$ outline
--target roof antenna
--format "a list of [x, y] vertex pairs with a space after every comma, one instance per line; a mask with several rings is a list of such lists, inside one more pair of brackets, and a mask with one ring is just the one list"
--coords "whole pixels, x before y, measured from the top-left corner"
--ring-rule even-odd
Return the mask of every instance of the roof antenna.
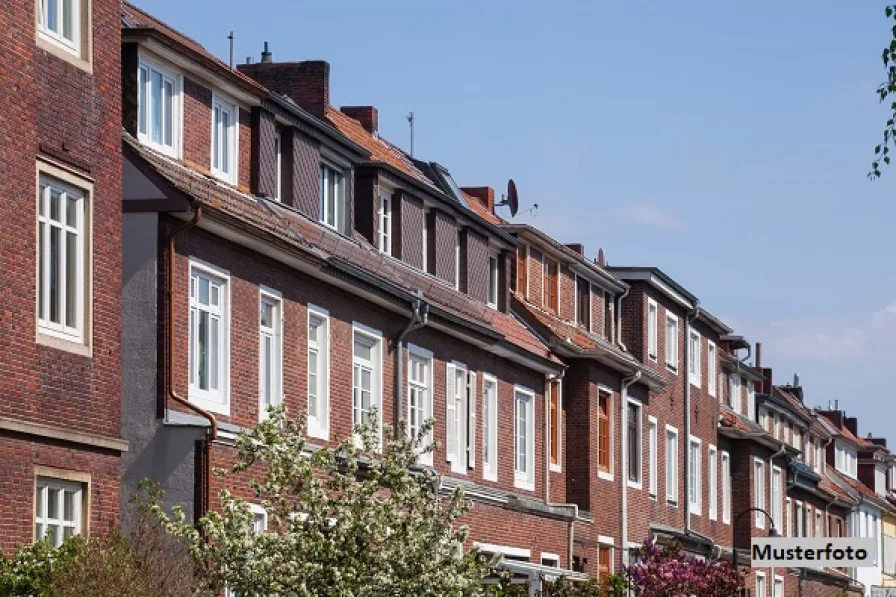
[[234, 67], [234, 32], [230, 30], [230, 34], [228, 35], [229, 45], [229, 66], [232, 71]]
[[414, 115], [413, 111], [408, 114], [407, 119], [409, 123], [410, 133], [410, 155], [413, 159], [414, 155]]

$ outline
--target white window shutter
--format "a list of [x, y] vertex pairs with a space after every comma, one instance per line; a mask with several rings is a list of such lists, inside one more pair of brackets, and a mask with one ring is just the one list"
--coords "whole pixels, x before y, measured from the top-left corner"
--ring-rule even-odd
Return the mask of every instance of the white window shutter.
[[452, 364], [447, 364], [446, 373], [446, 415], [445, 419], [446, 439], [446, 460], [453, 463], [457, 457], [457, 414], [456, 391], [455, 387], [456, 383], [456, 367]]
[[475, 372], [469, 372], [468, 376], [467, 399], [468, 420], [467, 439], [467, 458], [468, 468], [475, 469], [476, 451], [476, 420], [477, 402], [476, 398], [477, 394], [477, 377]]

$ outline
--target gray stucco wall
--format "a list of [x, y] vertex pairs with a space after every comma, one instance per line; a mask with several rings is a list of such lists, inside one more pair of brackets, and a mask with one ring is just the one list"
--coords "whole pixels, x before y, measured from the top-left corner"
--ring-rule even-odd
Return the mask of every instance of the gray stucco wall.
[[125, 213], [123, 217], [123, 238], [122, 323], [123, 327], [122, 364], [122, 431], [131, 448], [123, 455], [121, 492], [122, 525], [125, 530], [132, 528], [133, 509], [128, 503], [142, 479], [149, 478], [160, 482], [166, 493], [166, 506], [181, 505], [189, 520], [194, 514], [195, 442], [203, 436], [202, 430], [194, 427], [167, 427], [158, 415], [159, 379], [158, 367], [163, 366], [158, 344], [159, 318], [159, 265], [159, 234], [158, 215], [154, 213]]

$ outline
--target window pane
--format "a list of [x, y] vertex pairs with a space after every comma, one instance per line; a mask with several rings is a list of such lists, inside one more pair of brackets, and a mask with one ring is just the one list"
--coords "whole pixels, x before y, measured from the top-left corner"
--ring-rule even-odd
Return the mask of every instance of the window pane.
[[169, 146], [173, 146], [173, 97], [174, 93], [173, 88], [173, 82], [165, 80], [164, 84], [163, 97], [164, 101], [163, 108], [164, 113], [163, 132], [164, 132], [163, 141], [164, 145]]
[[210, 283], [208, 279], [200, 276], [199, 281], [199, 302], [204, 305], [209, 305], [209, 289]]
[[272, 354], [272, 338], [268, 336], [263, 337], [262, 356], [262, 367], [263, 399], [266, 404], [271, 404], [271, 386]]
[[372, 348], [369, 344], [362, 341], [356, 339], [354, 346], [354, 353], [358, 358], [369, 361], [372, 360]]
[[47, 526], [47, 536], [51, 544], [58, 547], [62, 542], [62, 537], [60, 531], [59, 525], [52, 524]]
[[46, 26], [48, 30], [58, 33], [59, 29], [58, 18], [58, 0], [47, 0], [46, 11]]
[[335, 227], [337, 225], [336, 214], [336, 204], [338, 189], [338, 174], [331, 170], [328, 174], [329, 187], [327, 190], [327, 223], [330, 225]]
[[190, 344], [189, 355], [189, 384], [195, 384], [195, 365], [196, 361], [195, 348], [195, 342], [197, 332], [196, 327], [196, 309], [191, 308], [190, 312], [189, 331]]
[[209, 387], [209, 348], [208, 344], [209, 332], [209, 314], [206, 312], [199, 312], [198, 347], [198, 355], [199, 375], [198, 385], [200, 389], [207, 390]]
[[309, 416], [318, 417], [317, 399], [318, 377], [318, 352], [313, 350], [309, 351], [308, 370], [308, 385], [309, 399], [308, 412]]
[[77, 327], [78, 287], [77, 283], [78, 269], [78, 260], [77, 235], [69, 232], [66, 236], [66, 263], [65, 267], [66, 275], [66, 286], [65, 303], [66, 319], [65, 324], [70, 327]]
[[74, 522], [74, 494], [70, 491], [64, 491], [64, 505], [63, 520], [70, 522]]
[[155, 142], [160, 143], [162, 139], [162, 74], [156, 71], [151, 71], [151, 94], [152, 98], [151, 102], [152, 112], [152, 128], [151, 139]]
[[59, 284], [60, 252], [60, 229], [51, 226], [50, 231], [50, 286], [49, 291], [50, 297], [50, 315], [49, 320], [55, 323], [60, 323], [60, 305]]
[[217, 390], [219, 387], [219, 371], [218, 367], [219, 361], [219, 334], [220, 320], [215, 317], [211, 317], [209, 322], [210, 328], [210, 345], [209, 368], [210, 373], [209, 378], [209, 385], [212, 390]]
[[139, 70], [139, 110], [138, 114], [139, 128], [139, 132], [142, 134], [146, 134], [147, 130], [147, 104], [149, 100], [148, 94], [149, 74], [146, 68], [141, 67]]
[[61, 204], [62, 199], [60, 191], [54, 188], [50, 188], [50, 218], [54, 221], [58, 222], [61, 221], [60, 210], [61, 212]]
[[78, 224], [78, 218], [79, 198], [67, 194], [66, 209], [66, 223], [68, 226], [77, 228]]
[[220, 137], [221, 133], [220, 129], [221, 127], [221, 110], [219, 106], [214, 106], [213, 111], [213, 128], [212, 132], [213, 140], [212, 158], [213, 162], [213, 167], [220, 169], [220, 145], [221, 141]]
[[39, 225], [39, 236], [38, 240], [39, 254], [39, 285], [37, 293], [38, 295], [38, 309], [39, 317], [45, 319], [47, 315], [45, 309], [44, 293], [46, 284], [46, 251], [45, 244], [46, 230], [46, 224], [42, 222]]
[[74, 41], [74, 29], [73, 0], [62, 0], [63, 14], [62, 27], [63, 29], [62, 34], [64, 38], [70, 41]]
[[59, 519], [59, 490], [52, 489], [48, 489], [48, 501], [47, 518], [52, 519]]
[[230, 172], [229, 142], [231, 133], [230, 130], [230, 123], [231, 119], [229, 111], [223, 110], [221, 111], [222, 120], [221, 141], [220, 139], [222, 156], [221, 161], [220, 168], [223, 172], [228, 173]]

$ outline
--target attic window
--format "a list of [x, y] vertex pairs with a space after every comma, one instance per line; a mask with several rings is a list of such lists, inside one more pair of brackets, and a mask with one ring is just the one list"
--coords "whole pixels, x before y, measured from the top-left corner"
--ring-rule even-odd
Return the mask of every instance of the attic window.
[[432, 165], [436, 173], [441, 179], [443, 190], [448, 194], [453, 196], [457, 202], [466, 207], [469, 207], [458, 185], [456, 184], [448, 170], [441, 166], [433, 162]]

